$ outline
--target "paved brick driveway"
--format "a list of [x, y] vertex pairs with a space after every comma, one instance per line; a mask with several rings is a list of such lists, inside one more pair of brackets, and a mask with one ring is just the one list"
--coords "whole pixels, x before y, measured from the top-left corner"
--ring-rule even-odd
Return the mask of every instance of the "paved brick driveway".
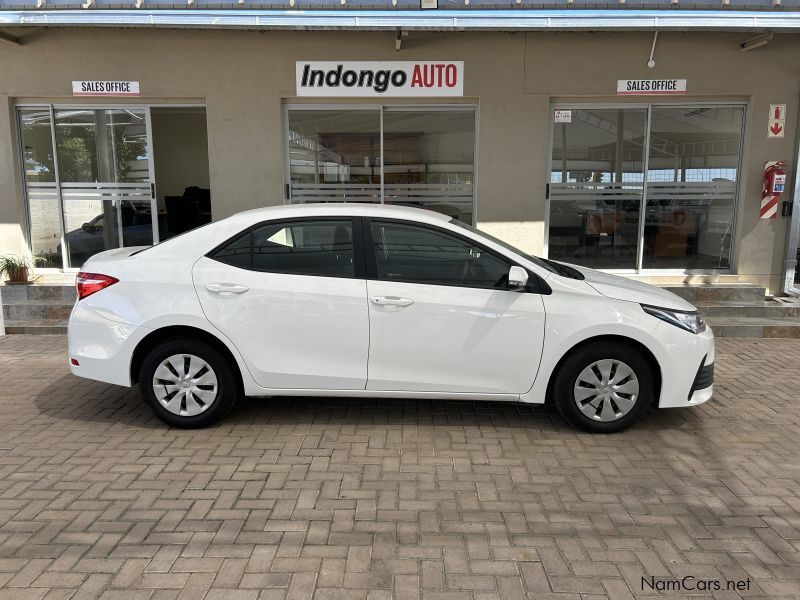
[[[200, 431], [173, 431], [161, 425], [140, 402], [138, 392], [80, 380], [66, 373], [63, 336], [0, 337], [0, 598], [213, 598], [368, 599], [515, 600], [519, 598], [622, 598], [656, 596], [641, 580], [652, 575], [664, 586], [685, 575], [721, 582], [716, 598], [800, 598], [800, 405], [797, 382], [800, 340], [719, 340], [716, 401], [698, 409], [652, 413], [635, 429], [614, 436], [591, 436], [571, 430], [549, 409], [489, 403], [275, 399], [245, 401], [217, 428]], [[750, 591], [725, 591], [728, 580], [746, 586]], [[683, 598], [690, 592], [667, 591], [660, 597]]]

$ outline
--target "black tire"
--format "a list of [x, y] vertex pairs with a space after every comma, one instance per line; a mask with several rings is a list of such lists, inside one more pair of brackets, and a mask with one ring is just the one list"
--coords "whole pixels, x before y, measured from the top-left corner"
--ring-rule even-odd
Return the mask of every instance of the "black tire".
[[[172, 338], [161, 343], [152, 349], [143, 360], [139, 375], [140, 390], [145, 400], [159, 419], [171, 426], [179, 428], [201, 428], [211, 425], [226, 415], [238, 400], [239, 388], [233, 367], [229, 362], [217, 349], [205, 342], [190, 338]], [[156, 396], [153, 383], [156, 370], [167, 358], [180, 354], [190, 354], [206, 362], [216, 379], [216, 386], [205, 386], [216, 392], [212, 400], [197, 403], [205, 408], [198, 414], [189, 416], [174, 413], [167, 409]]]
[[[563, 361], [555, 375], [552, 388], [554, 401], [561, 415], [577, 428], [594, 433], [612, 433], [624, 430], [638, 420], [652, 403], [654, 391], [652, 370], [648, 362], [640, 352], [625, 343], [613, 341], [598, 341], [589, 343], [575, 350]], [[575, 397], [575, 387], [582, 372], [594, 362], [607, 359], [616, 360], [630, 367], [638, 381], [639, 390], [635, 397], [633, 406], [627, 413], [612, 421], [601, 421], [589, 417], [581, 410]]]

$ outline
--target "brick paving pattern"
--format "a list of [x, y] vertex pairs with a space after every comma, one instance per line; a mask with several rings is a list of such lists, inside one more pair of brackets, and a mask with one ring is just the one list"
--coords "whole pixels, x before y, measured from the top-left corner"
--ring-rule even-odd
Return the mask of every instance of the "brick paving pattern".
[[715, 400], [700, 408], [649, 413], [637, 427], [618, 435], [594, 436], [571, 430], [550, 408], [500, 403], [385, 401], [341, 399], [254, 399], [243, 401], [218, 427], [199, 431], [172, 430], [159, 423], [141, 402], [138, 392], [73, 378], [65, 367], [65, 340], [62, 336], [0, 337], [0, 598], [239, 599], [479, 600], [712, 597], [706, 592], [643, 590], [642, 576], [666, 583], [687, 575], [723, 583], [750, 580], [749, 590], [713, 592], [715, 598], [800, 598], [800, 406], [797, 382], [800, 340], [719, 340]]

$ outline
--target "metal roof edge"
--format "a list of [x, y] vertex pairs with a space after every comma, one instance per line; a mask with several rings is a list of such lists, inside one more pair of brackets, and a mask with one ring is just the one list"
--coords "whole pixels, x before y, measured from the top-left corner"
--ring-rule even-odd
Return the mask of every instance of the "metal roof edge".
[[782, 12], [768, 13], [756, 11], [642, 10], [521, 10], [478, 11], [316, 11], [235, 9], [227, 10], [201, 9], [139, 9], [30, 10], [14, 11], [0, 10], [0, 27], [148, 27], [218, 29], [319, 30], [377, 31], [394, 29], [440, 31], [626, 31], [680, 30], [685, 31], [771, 31], [781, 32], [800, 31], [800, 12]]

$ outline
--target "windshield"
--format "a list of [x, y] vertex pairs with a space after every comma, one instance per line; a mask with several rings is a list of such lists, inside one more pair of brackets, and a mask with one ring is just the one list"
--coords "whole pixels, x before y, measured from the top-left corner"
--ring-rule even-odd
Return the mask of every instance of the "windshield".
[[510, 251], [527, 258], [542, 268], [554, 273], [561, 274], [559, 269], [546, 260], [536, 256], [528, 254], [506, 242], [472, 226], [452, 218], [450, 223], [479, 235], [493, 242]]

